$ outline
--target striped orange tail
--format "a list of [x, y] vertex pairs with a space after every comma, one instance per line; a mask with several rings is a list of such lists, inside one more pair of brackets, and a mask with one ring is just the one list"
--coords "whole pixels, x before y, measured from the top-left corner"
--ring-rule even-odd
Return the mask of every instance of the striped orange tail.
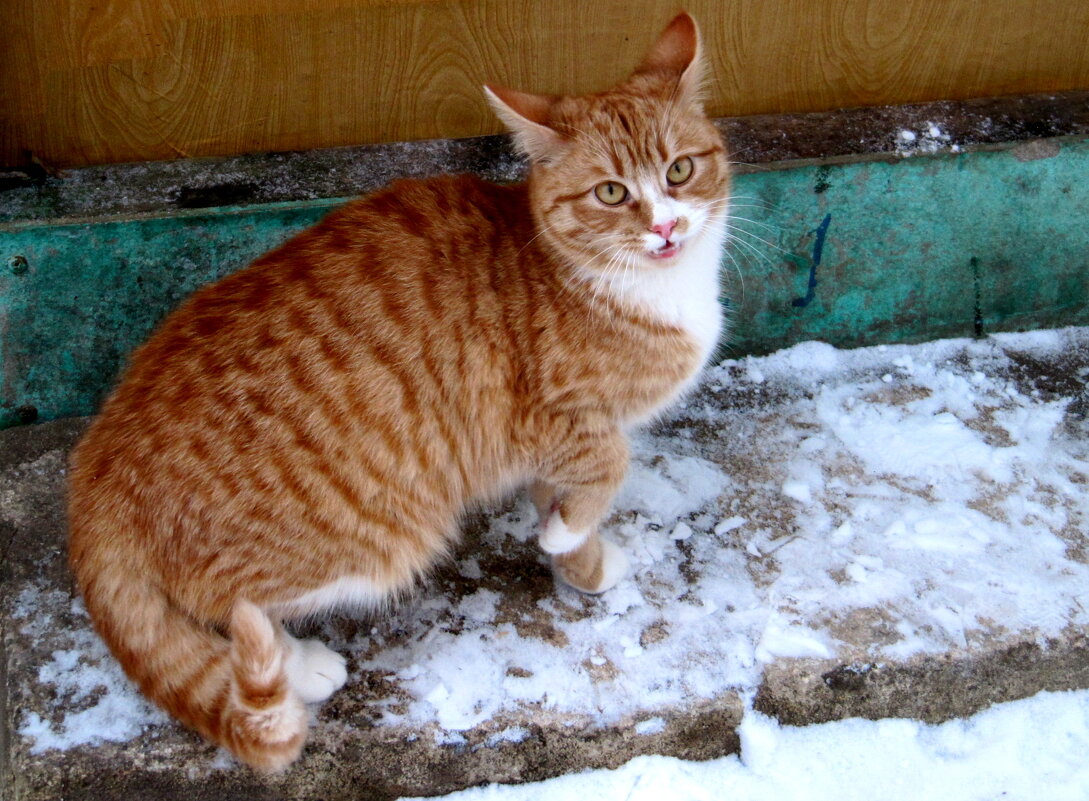
[[71, 559], [89, 611], [101, 636], [145, 695], [189, 727], [231, 751], [239, 759], [257, 769], [271, 771], [287, 766], [300, 755], [308, 724], [305, 706], [289, 685], [284, 667], [289, 648], [277, 634], [276, 625], [260, 608], [242, 599], [235, 603], [226, 637], [190, 618], [143, 578], [138, 570], [127, 570], [116, 560], [107, 562], [74, 546]]

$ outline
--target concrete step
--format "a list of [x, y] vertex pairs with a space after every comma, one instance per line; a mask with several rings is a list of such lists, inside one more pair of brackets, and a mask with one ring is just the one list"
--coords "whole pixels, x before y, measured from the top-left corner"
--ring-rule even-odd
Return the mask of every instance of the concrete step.
[[810, 342], [768, 357], [728, 361], [710, 371], [683, 408], [636, 438], [632, 470], [606, 531], [632, 558], [632, 575], [603, 597], [585, 597], [555, 583], [533, 540], [534, 513], [521, 496], [467, 518], [462, 549], [417, 594], [386, 614], [322, 621], [301, 632], [320, 637], [349, 657], [350, 683], [314, 713], [312, 732], [301, 761], [280, 775], [261, 778], [142, 702], [91, 630], [65, 565], [64, 457], [87, 423], [73, 419], [0, 431], [0, 587], [3, 797], [9, 799], [389, 798], [439, 794], [489, 781], [529, 781], [654, 753], [702, 760], [738, 751], [737, 726], [748, 704], [791, 725], [864, 715], [940, 721], [1040, 691], [1089, 687], [1089, 395], [1089, 328], [1058, 331], [845, 351]]

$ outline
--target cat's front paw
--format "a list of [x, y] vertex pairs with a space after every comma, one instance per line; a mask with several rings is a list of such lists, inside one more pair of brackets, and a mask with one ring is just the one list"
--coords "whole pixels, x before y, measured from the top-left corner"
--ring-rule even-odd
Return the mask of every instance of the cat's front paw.
[[289, 645], [290, 651], [285, 667], [289, 684], [304, 703], [317, 703], [325, 700], [344, 685], [347, 678], [346, 659], [319, 641], [314, 639], [300, 641], [292, 638]]
[[573, 551], [583, 545], [589, 536], [589, 532], [573, 532], [568, 528], [559, 511], [553, 511], [546, 523], [542, 528], [539, 535], [539, 545], [544, 552], [554, 555], [563, 554]]
[[616, 544], [607, 540], [603, 540], [602, 568], [601, 579], [596, 588], [587, 591], [593, 593], [600, 593], [609, 590], [628, 574], [630, 567], [630, 562], [625, 552]]
[[629, 561], [623, 550], [615, 544], [607, 540], [596, 538], [586, 547], [568, 554], [563, 554], [553, 557], [553, 568], [560, 579], [573, 588], [588, 594], [600, 594], [614, 587], [629, 571]]

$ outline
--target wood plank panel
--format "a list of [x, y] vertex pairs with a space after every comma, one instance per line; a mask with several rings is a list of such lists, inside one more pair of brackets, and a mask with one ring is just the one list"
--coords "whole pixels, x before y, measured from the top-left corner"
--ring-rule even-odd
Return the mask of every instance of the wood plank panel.
[[[0, 164], [17, 165], [33, 158], [56, 166], [320, 147], [406, 139], [470, 136], [499, 130], [479, 91], [488, 80], [537, 91], [580, 92], [599, 88], [623, 77], [678, 6], [667, 0], [306, 0], [103, 0], [92, 5], [78, 0], [7, 0], [12, 46], [0, 49]], [[701, 23], [714, 75], [709, 106], [714, 115], [794, 112], [939, 99], [1089, 88], [1089, 3], [1064, 0], [1013, 0], [986, 4], [971, 0], [692, 0], [686, 4]]]

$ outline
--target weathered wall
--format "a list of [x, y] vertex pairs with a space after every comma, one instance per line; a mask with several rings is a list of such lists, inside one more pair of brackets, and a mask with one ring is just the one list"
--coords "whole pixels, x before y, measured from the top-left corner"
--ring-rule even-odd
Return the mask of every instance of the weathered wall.
[[[725, 302], [730, 306], [733, 331], [726, 344], [728, 354], [760, 353], [815, 338], [841, 346], [917, 341], [1019, 329], [1089, 324], [1089, 230], [1072, 222], [1089, 218], [1089, 185], [1079, 177], [1089, 174], [1089, 138], [1028, 142], [1010, 150], [808, 166], [742, 174], [736, 178], [735, 239], [727, 253]], [[96, 221], [38, 220], [0, 224], [0, 354], [0, 426], [93, 412], [128, 354], [167, 311], [198, 286], [238, 268], [324, 215], [341, 201], [324, 199], [188, 210]]]
[[[4, 43], [0, 50], [0, 164], [52, 167], [473, 135], [499, 130], [478, 89], [485, 80], [543, 91], [582, 92], [620, 79], [679, 6], [674, 0], [418, 0], [101, 0], [4, 0]], [[712, 63], [711, 114], [731, 116], [830, 109], [866, 105], [1089, 88], [1089, 3], [1066, 0], [868, 0], [689, 0], [685, 4], [701, 23]]]

